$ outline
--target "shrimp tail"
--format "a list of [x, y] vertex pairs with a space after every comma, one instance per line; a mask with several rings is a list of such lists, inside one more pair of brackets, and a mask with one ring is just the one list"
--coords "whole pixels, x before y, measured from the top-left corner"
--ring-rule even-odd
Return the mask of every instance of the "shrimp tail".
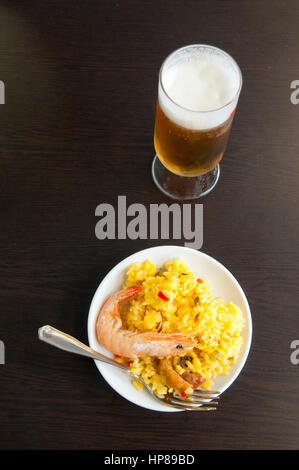
[[186, 370], [182, 375], [179, 375], [174, 369], [169, 359], [170, 358], [164, 358], [160, 360], [159, 367], [160, 374], [164, 376], [168, 385], [173, 388], [179, 392], [185, 393], [191, 389], [196, 390], [201, 384], [205, 382], [205, 378], [198, 373]]
[[165, 358], [160, 361], [159, 368], [160, 374], [164, 376], [168, 385], [173, 388], [179, 392], [183, 392], [184, 393], [190, 389], [191, 385], [178, 374], [172, 367], [168, 358]]
[[138, 286], [134, 285], [136, 286], [131, 286], [118, 292], [113, 296], [115, 301], [119, 302], [127, 300], [134, 296], [141, 290], [141, 286]]
[[134, 296], [141, 290], [141, 286], [131, 286], [127, 288], [117, 292], [109, 297], [108, 298], [105, 302], [102, 307], [99, 315], [98, 320], [100, 320], [101, 315], [101, 311], [104, 315], [103, 316], [108, 313], [110, 315], [115, 319], [119, 318], [119, 303], [123, 301], [127, 300]]
[[115, 352], [111, 348], [114, 342], [118, 343], [118, 333], [122, 326], [122, 322], [120, 316], [119, 307], [119, 303], [132, 297], [138, 293], [142, 288], [139, 286], [132, 286], [127, 288], [113, 294], [107, 298], [100, 310], [97, 318], [96, 327], [96, 331], [97, 337], [100, 343], [105, 347], [112, 352]]

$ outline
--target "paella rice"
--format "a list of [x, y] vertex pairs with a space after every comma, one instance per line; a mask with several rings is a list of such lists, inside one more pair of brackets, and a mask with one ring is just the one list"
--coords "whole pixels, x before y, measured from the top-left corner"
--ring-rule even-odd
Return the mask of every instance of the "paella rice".
[[[184, 333], [196, 341], [196, 347], [186, 353], [186, 351], [170, 358], [172, 368], [181, 376], [186, 370], [192, 373], [199, 374], [203, 379], [202, 388], [210, 389], [213, 379], [220, 374], [227, 374], [237, 359], [242, 345], [242, 337], [241, 333], [244, 326], [244, 319], [241, 309], [233, 303], [225, 303], [222, 299], [212, 296], [210, 282], [206, 279], [201, 279], [191, 271], [183, 260], [180, 259], [168, 262], [162, 267], [158, 268], [149, 259], [143, 263], [138, 262], [130, 266], [127, 272], [124, 288], [139, 284], [143, 288], [136, 296], [129, 301], [121, 304], [120, 314], [124, 328], [131, 331], [153, 331], [161, 333]], [[159, 366], [159, 357], [139, 357], [135, 358], [117, 357], [117, 361], [128, 364], [132, 373], [140, 376], [151, 389], [160, 396], [179, 393], [168, 383]], [[142, 390], [142, 384], [136, 379], [133, 384], [138, 390]], [[187, 393], [193, 392], [191, 386]]]

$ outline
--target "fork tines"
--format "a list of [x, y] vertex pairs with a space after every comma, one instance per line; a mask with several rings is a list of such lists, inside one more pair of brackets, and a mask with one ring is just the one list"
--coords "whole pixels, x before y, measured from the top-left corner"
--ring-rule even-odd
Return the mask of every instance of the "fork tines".
[[176, 396], [169, 396], [165, 397], [163, 401], [168, 404], [177, 408], [182, 409], [195, 411], [211, 411], [216, 410], [219, 403], [220, 396], [219, 392], [213, 391], [207, 391], [197, 390], [190, 395], [186, 397]]

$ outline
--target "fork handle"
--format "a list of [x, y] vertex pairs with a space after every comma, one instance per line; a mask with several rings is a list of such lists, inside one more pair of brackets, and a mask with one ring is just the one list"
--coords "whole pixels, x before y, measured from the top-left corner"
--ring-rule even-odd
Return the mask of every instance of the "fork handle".
[[98, 360], [109, 364], [119, 368], [127, 372], [129, 372], [128, 368], [121, 364], [108, 357], [103, 355], [92, 349], [75, 338], [49, 325], [46, 325], [39, 328], [38, 333], [39, 339], [53, 346], [66, 351]]

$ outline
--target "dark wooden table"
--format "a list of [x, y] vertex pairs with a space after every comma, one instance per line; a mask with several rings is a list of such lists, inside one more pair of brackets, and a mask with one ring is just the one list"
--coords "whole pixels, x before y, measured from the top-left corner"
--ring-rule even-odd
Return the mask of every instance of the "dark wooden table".
[[[290, 102], [290, 83], [299, 78], [299, 4], [297, 0], [209, 1], [143, 1], [59, 0], [44, 2], [0, 1], [0, 78], [5, 83], [6, 103], [0, 107], [0, 168], [1, 272], [0, 290], [0, 339], [5, 343], [6, 363], [0, 366], [0, 449], [278, 449], [299, 448], [299, 367], [290, 363], [290, 343], [298, 337], [298, 287], [299, 107]], [[37, 341], [37, 328], [44, 324], [51, 324], [87, 342], [87, 311], [94, 292], [104, 275], [120, 260], [142, 248], [170, 243], [165, 240], [98, 240], [95, 235], [95, 207], [104, 201], [116, 205], [118, 195], [126, 195], [128, 203], [172, 203], [154, 187], [150, 171], [153, 154], [153, 130], [158, 71], [163, 58], [175, 48], [194, 42], [213, 44], [226, 50], [236, 58], [243, 72], [244, 84], [227, 151], [221, 166], [221, 179], [213, 192], [201, 201], [204, 205], [204, 241], [202, 250], [226, 265], [234, 274], [246, 292], [253, 314], [253, 340], [250, 355], [240, 377], [224, 395], [221, 410], [215, 414], [157, 413], [134, 406], [117, 395], [101, 377], [92, 361], [62, 352]]]

